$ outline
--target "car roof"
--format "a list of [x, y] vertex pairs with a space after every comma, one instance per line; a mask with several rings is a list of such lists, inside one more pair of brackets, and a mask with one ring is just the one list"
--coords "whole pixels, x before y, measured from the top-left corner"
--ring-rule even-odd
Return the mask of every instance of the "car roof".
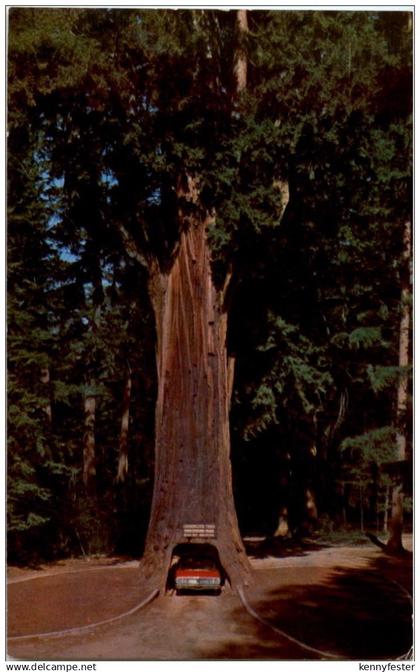
[[181, 556], [179, 562], [182, 563], [188, 562], [195, 563], [200, 563], [204, 562], [215, 565], [217, 563], [216, 562], [214, 558], [208, 555], [203, 555], [197, 554], [187, 555], [188, 554]]

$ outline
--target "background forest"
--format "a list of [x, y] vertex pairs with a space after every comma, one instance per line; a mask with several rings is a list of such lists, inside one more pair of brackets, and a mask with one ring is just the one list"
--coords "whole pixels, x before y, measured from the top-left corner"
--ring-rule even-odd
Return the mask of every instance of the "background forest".
[[[393, 471], [389, 465], [404, 458], [411, 465], [410, 359], [412, 170], [412, 22], [408, 12], [249, 11], [249, 32], [239, 40], [233, 11], [48, 8], [9, 9], [8, 70], [8, 550], [11, 561], [27, 562], [67, 555], [115, 552], [140, 555], [147, 526], [153, 485], [154, 406], [156, 397], [155, 330], [144, 273], [131, 243], [169, 256], [176, 218], [175, 179], [181, 165], [201, 175], [203, 200], [218, 213], [210, 235], [215, 279], [228, 268], [233, 271], [227, 348], [236, 365], [231, 410], [231, 434], [235, 500], [242, 534], [285, 537], [360, 529], [381, 532], [387, 524]], [[233, 67], [236, 49], [247, 51], [248, 87], [236, 98]], [[410, 478], [406, 478], [406, 520], [410, 511]], [[287, 209], [279, 207], [278, 190], [288, 193]]]

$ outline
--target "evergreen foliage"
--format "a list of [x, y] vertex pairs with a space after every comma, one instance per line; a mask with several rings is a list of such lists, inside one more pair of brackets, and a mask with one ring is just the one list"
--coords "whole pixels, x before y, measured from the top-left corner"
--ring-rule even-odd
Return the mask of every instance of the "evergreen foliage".
[[[372, 475], [382, 462], [392, 461], [396, 416], [396, 388], [399, 377], [398, 350], [401, 286], [405, 280], [403, 224], [411, 215], [411, 15], [405, 12], [355, 11], [249, 11], [249, 31], [242, 46], [247, 52], [249, 86], [236, 96], [233, 65], [238, 42], [234, 11], [52, 8], [12, 8], [9, 13], [8, 270], [8, 323], [9, 439], [8, 476], [10, 555], [15, 560], [56, 554], [116, 550], [139, 552], [148, 517], [153, 469], [153, 411], [156, 383], [153, 350], [155, 338], [145, 272], [133, 259], [133, 243], [146, 260], [157, 257], [162, 269], [170, 264], [179, 234], [175, 194], [182, 171], [198, 177], [204, 207], [215, 212], [215, 222], [209, 233], [216, 282], [223, 283], [228, 268], [231, 272], [228, 350], [237, 359], [231, 418], [236, 499], [242, 528], [273, 532], [280, 504], [288, 503], [298, 528], [304, 519], [302, 494], [309, 485], [316, 490], [319, 512], [338, 520], [344, 507], [337, 482], [353, 481], [385, 488]], [[83, 400], [87, 392], [95, 397], [96, 494], [88, 493], [82, 484]], [[133, 372], [128, 479], [124, 484], [115, 484], [123, 389], [128, 368]], [[285, 211], [279, 184], [287, 184], [290, 198]], [[349, 494], [347, 510], [356, 510]]]

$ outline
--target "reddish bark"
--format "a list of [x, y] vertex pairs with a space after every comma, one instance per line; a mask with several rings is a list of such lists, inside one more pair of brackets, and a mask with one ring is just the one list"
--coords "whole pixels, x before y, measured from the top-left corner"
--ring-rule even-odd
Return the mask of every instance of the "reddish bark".
[[[151, 578], [158, 588], [165, 587], [173, 550], [179, 544], [185, 543], [184, 525], [197, 524], [215, 526], [214, 538], [194, 540], [210, 542], [217, 549], [222, 566], [232, 587], [236, 589], [248, 583], [251, 571], [239, 531], [233, 498], [230, 453], [229, 410], [233, 383], [234, 361], [228, 362], [226, 345], [227, 315], [225, 303], [225, 289], [217, 290], [213, 282], [207, 232], [215, 216], [204, 211], [200, 202], [199, 180], [186, 174], [178, 186], [180, 240], [169, 272], [163, 272], [156, 261], [149, 263], [149, 290], [156, 318], [158, 390], [155, 419], [155, 480], [151, 514], [142, 566], [143, 578]], [[247, 85], [247, 61], [244, 40], [248, 27], [246, 10], [237, 10], [238, 42], [234, 67], [237, 94], [241, 93]]]
[[206, 230], [212, 220], [212, 215], [200, 213], [198, 188], [195, 180], [189, 177], [178, 193], [179, 201], [196, 208], [195, 215], [186, 217], [180, 208], [181, 237], [176, 257], [169, 273], [164, 273], [155, 265], [151, 267], [150, 294], [156, 317], [158, 390], [155, 421], [155, 480], [151, 515], [143, 562], [143, 576], [152, 578], [161, 589], [165, 586], [173, 549], [178, 544], [186, 542], [183, 526], [190, 524], [215, 525], [215, 539], [206, 539], [217, 548], [222, 565], [232, 586], [244, 585], [248, 581], [250, 568], [239, 532], [232, 493], [229, 426], [230, 380], [226, 347], [227, 315], [224, 308], [224, 294], [215, 288], [212, 278], [211, 262]]
[[283, 506], [280, 510], [277, 527], [273, 535], [274, 537], [283, 538], [287, 538], [291, 535], [289, 524], [289, 514], [287, 506]]
[[130, 416], [130, 407], [132, 383], [131, 371], [129, 367], [127, 374], [124, 390], [120, 435], [119, 446], [119, 452], [117, 473], [116, 482], [123, 482], [128, 472], [128, 440]]
[[[399, 366], [402, 370], [399, 381], [397, 392], [397, 460], [402, 463], [407, 460], [406, 439], [406, 432], [405, 428], [408, 405], [408, 381], [407, 368], [409, 364], [410, 346], [410, 274], [409, 270], [411, 254], [411, 223], [408, 219], [404, 226], [403, 243], [403, 259], [406, 267], [404, 271], [405, 278], [401, 292], [401, 311], [399, 341]], [[402, 552], [403, 548], [402, 542], [403, 522], [403, 503], [404, 491], [402, 473], [395, 478], [392, 490], [391, 514], [388, 524], [389, 537], [387, 543], [387, 550], [394, 553]]]
[[228, 386], [228, 390], [229, 408], [231, 404], [234, 383], [235, 367], [235, 357], [229, 354], [227, 364]]
[[239, 36], [239, 45], [236, 52], [235, 66], [236, 86], [236, 92], [240, 93], [247, 87], [247, 69], [248, 61], [244, 44], [244, 40], [248, 30], [248, 25], [247, 10], [243, 9], [238, 9], [236, 17]]
[[402, 537], [403, 529], [403, 487], [402, 480], [399, 478], [392, 488], [391, 511], [391, 515], [388, 524], [388, 531], [389, 535], [386, 546], [387, 551], [393, 553], [399, 553], [403, 551]]
[[95, 426], [96, 404], [96, 397], [92, 394], [87, 393], [85, 397], [84, 402], [84, 424], [83, 447], [83, 481], [85, 486], [88, 487], [92, 486], [93, 480], [96, 476], [96, 472], [95, 439]]

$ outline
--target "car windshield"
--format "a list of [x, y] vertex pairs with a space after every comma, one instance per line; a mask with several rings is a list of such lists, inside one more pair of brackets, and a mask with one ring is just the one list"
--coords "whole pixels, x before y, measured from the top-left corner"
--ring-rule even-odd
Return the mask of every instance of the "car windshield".
[[215, 562], [211, 558], [195, 557], [189, 557], [187, 558], [182, 558], [180, 561], [180, 566], [184, 568], [201, 569], [215, 569]]

